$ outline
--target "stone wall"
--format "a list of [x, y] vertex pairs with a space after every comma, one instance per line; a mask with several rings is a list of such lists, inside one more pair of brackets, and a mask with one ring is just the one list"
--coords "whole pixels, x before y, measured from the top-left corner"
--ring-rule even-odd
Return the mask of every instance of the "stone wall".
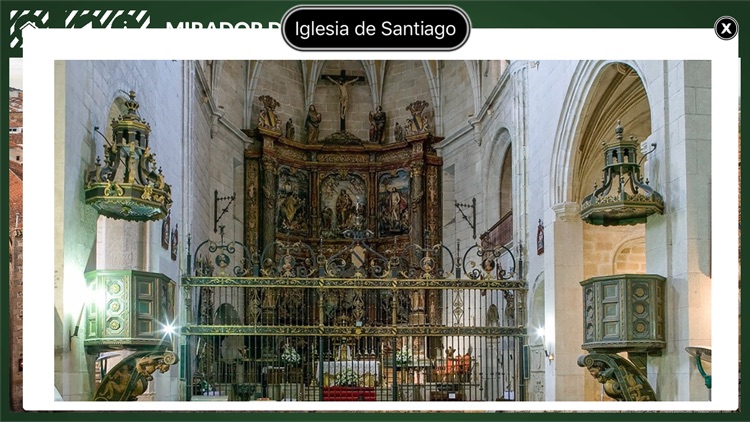
[[664, 400], [707, 400], [707, 395], [703, 380], [689, 355], [684, 351], [687, 346], [711, 344], [711, 296], [710, 247], [711, 115], [711, 67], [708, 61], [667, 61], [650, 64], [655, 75], [646, 89], [656, 93], [651, 110], [658, 110], [656, 124], [652, 118], [653, 134], [647, 141], [657, 143], [657, 150], [648, 158], [651, 184], [665, 195], [665, 215], [650, 217], [646, 228], [647, 272], [667, 276], [667, 347], [663, 355], [649, 360], [649, 380], [654, 384], [658, 384], [657, 397]]
[[646, 267], [645, 242], [645, 225], [606, 227], [583, 224], [584, 275], [585, 279], [593, 277], [629, 273], [645, 273]]
[[443, 117], [443, 123], [446, 136], [448, 136], [458, 128], [466, 125], [469, 117], [475, 114], [473, 96], [471, 84], [468, 73], [467, 67], [465, 62], [460, 60], [447, 60], [442, 62], [441, 78]]
[[[260, 62], [256, 85], [253, 91], [251, 101], [252, 112], [250, 120], [245, 128], [253, 128], [257, 127], [258, 116], [263, 107], [258, 98], [263, 95], [269, 95], [279, 101], [280, 106], [275, 110], [281, 121], [281, 129], [284, 134], [286, 121], [291, 117], [295, 128], [296, 140], [301, 141], [306, 138], [305, 121], [308, 109], [305, 105], [305, 92], [301, 66], [301, 62], [294, 60], [280, 61], [270, 60]], [[229, 81], [225, 81], [224, 85], [231, 86], [239, 92], [243, 91], [246, 85], [241, 77], [236, 77]], [[327, 116], [325, 114], [321, 123], [321, 130]], [[318, 106], [316, 98], [316, 108], [321, 111]]]
[[[346, 130], [365, 141], [369, 141], [369, 112], [373, 110], [373, 102], [370, 89], [366, 81], [358, 81], [347, 86], [348, 98], [348, 105], [346, 113]], [[331, 134], [340, 130], [339, 104], [340, 92], [339, 86], [326, 79], [319, 79], [316, 83], [314, 101], [317, 111], [322, 114], [319, 140], [321, 141]], [[331, 60], [324, 63], [320, 75], [339, 75], [341, 70], [345, 70], [348, 76], [358, 76], [365, 77], [365, 72], [360, 62], [352, 60], [342, 61]]]
[[397, 121], [405, 131], [406, 120], [412, 118], [411, 113], [405, 108], [411, 103], [417, 100], [427, 101], [430, 105], [427, 110], [434, 109], [433, 100], [431, 96], [424, 67], [421, 61], [411, 60], [395, 60], [388, 62], [383, 83], [382, 100], [383, 109], [387, 114], [385, 143], [394, 142], [394, 127]]

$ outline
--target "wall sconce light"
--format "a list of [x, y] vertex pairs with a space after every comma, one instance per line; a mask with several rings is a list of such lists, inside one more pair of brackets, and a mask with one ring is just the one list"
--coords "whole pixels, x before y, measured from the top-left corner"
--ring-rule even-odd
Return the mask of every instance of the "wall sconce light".
[[686, 347], [685, 349], [687, 353], [694, 357], [696, 365], [701, 375], [704, 379], [704, 382], [708, 390], [708, 400], [711, 401], [711, 375], [708, 375], [703, 367], [702, 361], [711, 362], [711, 349], [703, 347]]
[[175, 326], [173, 321], [171, 322], [163, 323], [157, 322], [160, 326], [161, 324], [162, 340], [168, 339], [169, 345], [170, 343], [171, 350], [175, 350], [175, 344], [176, 344], [179, 327]]
[[87, 286], [82, 296], [84, 297], [83, 303], [81, 304], [81, 308], [73, 330], [71, 332], [69, 329], [69, 350], [72, 350], [72, 338], [78, 337], [79, 331], [83, 317], [87, 307], [91, 304], [96, 303], [97, 299], [96, 292], [95, 288], [91, 286]]
[[69, 350], [72, 350], [72, 338], [74, 337], [78, 337], [79, 330], [81, 322], [87, 303], [85, 300], [81, 305], [81, 309], [73, 331], [71, 333], [69, 330]]
[[543, 327], [541, 327], [536, 330], [537, 335], [542, 338], [542, 341], [543, 349], [546, 357], [550, 362], [554, 360], [554, 353], [552, 353], [548, 350], [547, 345], [545, 334], [545, 331]]

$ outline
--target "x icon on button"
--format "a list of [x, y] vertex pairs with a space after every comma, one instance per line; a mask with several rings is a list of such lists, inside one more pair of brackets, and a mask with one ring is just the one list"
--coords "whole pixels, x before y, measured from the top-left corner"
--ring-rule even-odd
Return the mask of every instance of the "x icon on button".
[[736, 20], [729, 16], [723, 16], [716, 21], [714, 27], [715, 32], [717, 36], [721, 39], [725, 40], [729, 40], [735, 37], [737, 33], [738, 29], [738, 25]]

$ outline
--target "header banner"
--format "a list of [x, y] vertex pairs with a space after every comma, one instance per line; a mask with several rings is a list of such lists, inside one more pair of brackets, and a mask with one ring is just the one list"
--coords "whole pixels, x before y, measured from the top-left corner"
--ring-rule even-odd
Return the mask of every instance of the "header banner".
[[290, 1], [210, 1], [192, 0], [178, 3], [161, 1], [71, 1], [67, 2], [45, 1], [7, 1], [0, 3], [0, 25], [6, 28], [7, 44], [2, 48], [13, 57], [20, 57], [23, 48], [22, 29], [28, 26], [39, 28], [65, 28], [136, 29], [155, 28], [178, 29], [282, 29], [282, 21], [287, 23], [282, 30], [289, 46], [301, 51], [318, 50], [418, 50], [447, 51], [460, 48], [466, 41], [472, 28], [713, 28], [718, 18], [732, 9], [732, 2], [692, 2], [690, 8], [675, 8], [675, 3], [670, 1], [643, 2], [638, 8], [633, 1], [613, 1], [593, 7], [589, 1], [514, 1], [492, 2], [472, 0], [440, 4], [399, 6], [375, 1], [362, 5], [351, 4], [331, 5], [302, 4]]

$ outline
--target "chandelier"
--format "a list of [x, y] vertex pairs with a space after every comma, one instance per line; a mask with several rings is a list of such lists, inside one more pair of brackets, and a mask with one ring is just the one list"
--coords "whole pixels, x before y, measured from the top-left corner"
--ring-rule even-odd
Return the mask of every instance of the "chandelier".
[[644, 180], [640, 171], [640, 163], [637, 157], [638, 141], [634, 136], [630, 136], [627, 140], [623, 139], [623, 128], [618, 120], [615, 130], [615, 141], [604, 145], [605, 163], [601, 188], [594, 184], [594, 191], [583, 199], [581, 207], [581, 218], [589, 224], [605, 226], [630, 225], [644, 223], [649, 215], [656, 213], [663, 214], [664, 202], [662, 196], [648, 185], [648, 180]]
[[111, 218], [132, 221], [152, 221], [164, 218], [171, 205], [171, 186], [166, 183], [160, 167], [156, 172], [155, 156], [149, 145], [150, 125], [138, 115], [139, 104], [135, 99], [135, 92], [131, 90], [129, 94], [130, 99], [124, 102], [128, 112], [112, 120], [112, 142], [105, 138], [104, 153], [104, 164], [97, 155], [95, 165], [85, 176], [85, 201], [96, 209], [100, 214]]

